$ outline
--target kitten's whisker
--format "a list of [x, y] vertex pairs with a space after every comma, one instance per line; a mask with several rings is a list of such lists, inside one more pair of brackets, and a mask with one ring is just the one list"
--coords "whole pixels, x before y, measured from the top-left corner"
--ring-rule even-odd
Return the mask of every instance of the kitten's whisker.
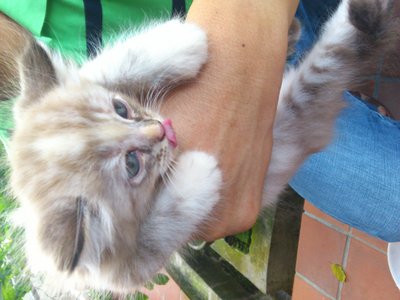
[[175, 159], [171, 159], [169, 166], [169, 169], [173, 171], [173, 173], [176, 173], [177, 172], [176, 168], [177, 162]]
[[157, 93], [157, 88], [153, 86], [149, 91], [146, 96], [146, 104], [148, 108], [148, 109], [153, 110], [153, 107], [157, 100], [156, 96], [158, 92]]
[[165, 186], [169, 186], [173, 185], [173, 181], [169, 174], [165, 173], [162, 175], [161, 176], [165, 184]]

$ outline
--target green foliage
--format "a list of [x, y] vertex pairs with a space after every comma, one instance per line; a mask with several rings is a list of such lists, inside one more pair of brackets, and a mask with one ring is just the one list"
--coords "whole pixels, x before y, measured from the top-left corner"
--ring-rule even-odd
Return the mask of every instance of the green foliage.
[[7, 185], [8, 172], [7, 163], [6, 165], [5, 148], [4, 150], [3, 145], [0, 141], [0, 194], [2, 194], [5, 189]]
[[21, 232], [10, 227], [8, 220], [8, 214], [13, 203], [3, 195], [0, 195], [0, 224], [2, 224], [0, 231], [0, 284], [1, 294], [3, 298], [9, 300], [20, 299], [30, 290], [29, 281], [24, 272], [25, 262], [20, 248], [18, 248]]
[[252, 229], [242, 233], [237, 234], [234, 236], [228, 236], [224, 238], [225, 242], [232, 247], [237, 250], [245, 254], [248, 254], [250, 250], [252, 231]]
[[139, 291], [134, 294], [126, 297], [126, 300], [147, 300], [150, 298], [145, 294]]
[[169, 277], [168, 276], [164, 274], [159, 273], [155, 275], [152, 280], [153, 282], [154, 283], [158, 285], [166, 285], [168, 283], [169, 279]]
[[111, 293], [103, 292], [89, 291], [88, 294], [89, 299], [94, 300], [112, 300], [113, 298]]
[[143, 286], [148, 290], [153, 290], [154, 288], [154, 284], [152, 282], [148, 282]]
[[30, 290], [29, 281], [24, 271], [25, 267], [25, 263], [23, 255], [19, 246], [19, 243], [22, 232], [11, 227], [8, 220], [10, 212], [15, 206], [14, 201], [5, 196], [2, 192], [5, 189], [7, 181], [7, 168], [4, 162], [4, 149], [0, 147], [0, 225], [1, 223], [0, 232], [0, 298], [7, 300], [15, 300], [20, 299]]

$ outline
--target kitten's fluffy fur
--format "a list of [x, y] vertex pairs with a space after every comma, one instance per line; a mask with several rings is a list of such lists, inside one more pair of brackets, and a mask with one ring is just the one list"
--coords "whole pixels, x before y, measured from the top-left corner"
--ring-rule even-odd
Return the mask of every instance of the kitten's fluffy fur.
[[[143, 104], [143, 95], [148, 95], [184, 80], [195, 77], [207, 58], [207, 46], [205, 33], [196, 26], [173, 20], [124, 39], [103, 51], [94, 59], [85, 63], [79, 68], [62, 60], [34, 42], [26, 52], [21, 62], [22, 94], [15, 107], [15, 130], [10, 144], [11, 180], [12, 188], [25, 216], [23, 222], [26, 232], [26, 250], [32, 270], [65, 276], [71, 287], [89, 287], [127, 292], [142, 284], [161, 268], [172, 253], [189, 240], [200, 223], [204, 222], [217, 201], [222, 183], [216, 158], [201, 152], [188, 152], [178, 155], [166, 138], [160, 140], [160, 129], [155, 121], [163, 122], [163, 118]], [[288, 70], [282, 85], [274, 131], [273, 153], [266, 181], [264, 205], [273, 203], [295, 171], [308, 155], [323, 148], [330, 140], [334, 121], [343, 105], [341, 100], [343, 90], [357, 82], [359, 78], [375, 64], [377, 57], [387, 49], [393, 35], [386, 1], [372, 0], [345, 0], [325, 27], [320, 39], [310, 53], [298, 67]], [[136, 148], [141, 155], [141, 175], [129, 177], [126, 168], [126, 153]], [[117, 114], [113, 105], [116, 98], [128, 105], [130, 117], [126, 119]], [[172, 172], [168, 170], [176, 159]], [[160, 178], [169, 176], [165, 183]]]

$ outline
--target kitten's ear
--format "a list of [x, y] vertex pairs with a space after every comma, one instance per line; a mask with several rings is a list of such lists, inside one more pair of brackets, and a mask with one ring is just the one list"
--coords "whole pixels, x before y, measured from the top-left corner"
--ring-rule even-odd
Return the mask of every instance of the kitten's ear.
[[29, 105], [28, 102], [35, 101], [41, 96], [43, 95], [56, 85], [58, 81], [57, 79], [56, 72], [50, 57], [43, 47], [38, 43], [32, 39], [32, 40], [22, 56], [20, 63], [21, 90], [22, 97], [21, 101], [26, 102], [21, 105]]
[[[43, 248], [47, 252], [52, 256], [59, 271], [73, 272], [79, 262], [80, 257], [84, 246], [85, 240], [86, 215], [87, 211], [86, 206], [86, 200], [82, 197], [78, 197], [71, 204], [71, 199], [62, 199], [62, 205], [48, 209], [47, 209], [42, 217], [43, 222], [40, 227], [39, 232], [39, 238]], [[70, 201], [70, 205], [66, 204]]]

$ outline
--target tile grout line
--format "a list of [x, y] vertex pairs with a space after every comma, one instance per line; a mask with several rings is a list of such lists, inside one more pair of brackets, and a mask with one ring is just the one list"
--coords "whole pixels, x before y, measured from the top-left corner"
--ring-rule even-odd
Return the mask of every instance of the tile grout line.
[[[352, 227], [350, 227], [350, 229], [349, 233], [346, 237], [346, 241], [344, 250], [342, 262], [342, 266], [345, 272], [346, 272], [348, 262], [348, 258], [349, 254], [351, 241], [352, 231]], [[339, 285], [337, 295], [337, 300], [341, 300], [342, 296], [342, 291], [344, 286], [344, 282], [339, 282]]]
[[361, 242], [365, 244], [371, 248], [372, 248], [377, 251], [385, 255], [387, 255], [387, 252], [374, 245], [367, 241], [366, 241], [359, 237], [352, 235], [352, 238], [356, 239], [356, 240]]
[[369, 242], [364, 240], [361, 238], [356, 236], [352, 233], [350, 231], [346, 231], [343, 229], [337, 226], [330, 223], [329, 222], [306, 211], [305, 210], [304, 214], [313, 219], [340, 233], [345, 234], [345, 235], [355, 239], [363, 243], [377, 251], [378, 251], [383, 254], [387, 255], [387, 253], [383, 250]]
[[310, 213], [306, 211], [305, 210], [304, 214], [313, 219], [320, 222], [321, 223], [332, 229], [346, 235], [348, 234], [348, 231], [346, 231], [343, 229], [333, 224], [332, 224], [325, 220]]
[[309, 285], [322, 294], [326, 297], [330, 299], [331, 300], [336, 300], [335, 298], [330, 295], [320, 287], [309, 279], [300, 273], [298, 272], [296, 272], [296, 275], [304, 281]]

